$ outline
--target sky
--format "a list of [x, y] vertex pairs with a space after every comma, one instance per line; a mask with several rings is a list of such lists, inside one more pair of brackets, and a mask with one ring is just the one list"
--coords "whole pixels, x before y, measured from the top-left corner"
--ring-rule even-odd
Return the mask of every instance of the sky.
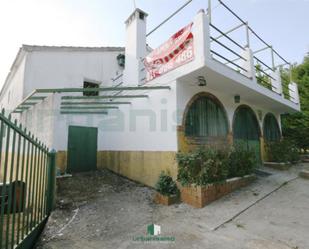
[[[125, 38], [125, 27], [124, 22], [134, 9], [134, 0], [9, 0], [0, 0], [0, 7], [0, 88], [2, 86], [18, 51], [22, 44], [35, 45], [78, 46], [124, 46]], [[266, 41], [271, 44], [287, 61], [301, 63], [304, 56], [309, 50], [309, 0], [224, 0], [224, 2], [246, 21]], [[201, 9], [207, 9], [207, 0], [192, 0], [192, 2], [174, 18], [148, 37], [147, 41], [151, 47], [155, 47], [167, 40], [169, 36], [193, 20], [196, 13]], [[148, 32], [187, 1], [185, 0], [135, 0], [135, 5], [149, 14], [147, 21]], [[212, 0], [212, 23], [223, 30], [227, 30], [239, 24], [216, 0]], [[233, 38], [242, 41], [245, 37], [244, 28], [232, 33]], [[252, 37], [252, 50], [264, 47]]]

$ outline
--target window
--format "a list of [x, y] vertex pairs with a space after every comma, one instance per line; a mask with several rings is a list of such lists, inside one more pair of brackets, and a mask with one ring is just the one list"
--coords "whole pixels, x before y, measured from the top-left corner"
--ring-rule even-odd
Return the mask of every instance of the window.
[[281, 137], [281, 135], [278, 123], [275, 116], [273, 114], [269, 113], [265, 116], [264, 121], [264, 126], [263, 128], [264, 138], [267, 142], [274, 141], [279, 141]]
[[[87, 88], [99, 88], [99, 84], [94, 83], [90, 82], [84, 81], [84, 86], [82, 87]], [[83, 95], [86, 96], [97, 96], [99, 95], [99, 91], [93, 91], [91, 92], [83, 92]]]
[[226, 136], [228, 132], [228, 125], [226, 116], [223, 108], [217, 101], [212, 98], [208, 96], [201, 96], [194, 101], [189, 108], [186, 118], [185, 127], [185, 134], [188, 136], [205, 137]]

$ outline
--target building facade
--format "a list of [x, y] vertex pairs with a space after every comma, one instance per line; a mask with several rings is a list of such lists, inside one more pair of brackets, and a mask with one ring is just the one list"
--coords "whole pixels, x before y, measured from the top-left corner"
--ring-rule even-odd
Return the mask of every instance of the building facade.
[[[168, 41], [158, 48], [152, 49], [147, 46], [146, 22], [147, 14], [137, 8], [126, 21], [126, 37], [125, 48], [108, 47], [96, 48], [23, 46], [19, 52], [0, 95], [0, 106], [8, 110], [43, 142], [57, 151], [57, 166], [63, 172], [75, 172], [101, 168], [106, 168], [134, 180], [150, 186], [154, 186], [161, 171], [168, 171], [175, 178], [177, 174], [176, 154], [180, 151], [186, 152], [200, 146], [211, 146], [216, 147], [229, 146], [239, 141], [254, 149], [259, 160], [266, 160], [264, 147], [265, 141], [272, 141], [281, 138], [280, 114], [300, 111], [299, 100], [296, 83], [289, 82], [287, 92], [289, 99], [284, 93], [279, 70], [274, 66], [261, 78], [259, 68], [254, 64], [255, 56], [249, 45], [240, 48], [236, 53], [240, 60], [228, 60], [222, 63], [222, 55], [214, 50], [212, 43], [217, 43], [224, 46], [219, 39], [212, 38], [211, 29], [216, 27], [209, 22], [209, 17], [203, 10], [197, 13], [191, 23], [173, 35]], [[92, 89], [89, 93], [83, 89]]]

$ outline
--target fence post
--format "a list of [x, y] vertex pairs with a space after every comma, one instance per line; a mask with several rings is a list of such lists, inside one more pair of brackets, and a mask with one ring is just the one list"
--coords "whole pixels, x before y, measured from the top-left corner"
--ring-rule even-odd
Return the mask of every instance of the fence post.
[[49, 215], [54, 208], [55, 202], [56, 188], [56, 166], [55, 168], [56, 162], [56, 151], [54, 150], [50, 150], [52, 151], [48, 153], [48, 159], [49, 157], [48, 164], [48, 180], [47, 199], [47, 214]]

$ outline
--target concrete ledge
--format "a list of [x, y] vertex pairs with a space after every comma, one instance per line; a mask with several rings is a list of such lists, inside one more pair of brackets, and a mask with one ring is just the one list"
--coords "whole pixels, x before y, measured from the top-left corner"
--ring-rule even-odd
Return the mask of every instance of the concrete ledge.
[[264, 162], [264, 166], [267, 167], [268, 167], [279, 170], [288, 170], [291, 166], [292, 165], [287, 163], [271, 162]]
[[309, 170], [302, 170], [299, 174], [300, 177], [307, 179], [309, 179]]
[[201, 208], [213, 201], [214, 201], [230, 193], [235, 190], [248, 185], [257, 178], [255, 175], [247, 175], [243, 177], [237, 177], [228, 179], [225, 181], [216, 183], [208, 184], [204, 186], [183, 186], [180, 188], [181, 194], [181, 200], [186, 203], [192, 206], [197, 208]]

